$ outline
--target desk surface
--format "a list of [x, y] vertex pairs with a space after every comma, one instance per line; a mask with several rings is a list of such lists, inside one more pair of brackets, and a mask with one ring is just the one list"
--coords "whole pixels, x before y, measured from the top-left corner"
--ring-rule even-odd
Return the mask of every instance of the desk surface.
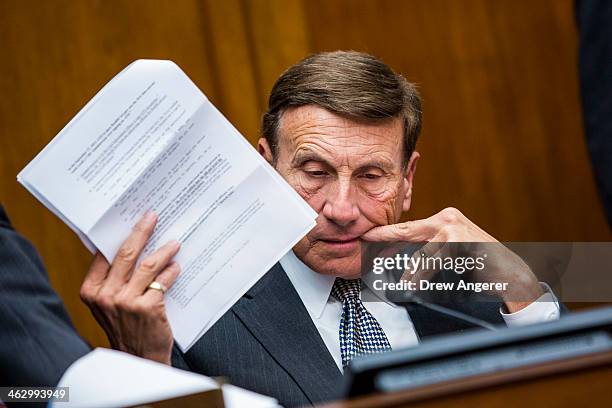
[[320, 408], [408, 407], [414, 408], [453, 407], [472, 407], [477, 406], [505, 408], [517, 406], [550, 407], [612, 407], [612, 353], [604, 353], [600, 355], [564, 361], [558, 363], [514, 370], [460, 381], [450, 384], [394, 393], [368, 396], [346, 401], [341, 401], [324, 405]]

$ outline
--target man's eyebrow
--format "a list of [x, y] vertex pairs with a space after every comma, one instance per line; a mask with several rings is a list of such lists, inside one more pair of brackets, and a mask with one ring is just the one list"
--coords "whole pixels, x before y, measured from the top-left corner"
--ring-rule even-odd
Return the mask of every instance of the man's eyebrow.
[[298, 167], [309, 161], [314, 161], [323, 163], [329, 165], [327, 161], [317, 153], [310, 150], [304, 150], [299, 150], [292, 159], [291, 163], [294, 167]]
[[[291, 162], [291, 165], [295, 167], [299, 167], [307, 162], [312, 161], [319, 162], [331, 167], [331, 164], [324, 158], [317, 153], [310, 150], [301, 150], [296, 153]], [[387, 160], [372, 158], [361, 163], [358, 167], [360, 169], [365, 169], [375, 167], [380, 169], [386, 172], [392, 172], [394, 167], [392, 163]]]
[[359, 168], [362, 169], [374, 167], [379, 168], [384, 171], [386, 172], [390, 172], [392, 171], [394, 167], [392, 163], [388, 161], [384, 160], [372, 159], [360, 164]]

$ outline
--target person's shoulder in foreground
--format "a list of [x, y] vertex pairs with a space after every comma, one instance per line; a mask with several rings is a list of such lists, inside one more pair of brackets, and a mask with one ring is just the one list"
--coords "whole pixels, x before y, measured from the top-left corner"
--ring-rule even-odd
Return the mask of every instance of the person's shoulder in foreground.
[[66, 369], [77, 359], [89, 352], [90, 348], [75, 330], [60, 298], [50, 285], [44, 265], [34, 247], [14, 230], [2, 206], [0, 205], [0, 374], [1, 386], [55, 386]]

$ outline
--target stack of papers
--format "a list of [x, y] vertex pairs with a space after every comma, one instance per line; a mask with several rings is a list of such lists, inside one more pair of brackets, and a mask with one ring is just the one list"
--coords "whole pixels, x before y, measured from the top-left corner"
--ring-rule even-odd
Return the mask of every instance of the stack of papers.
[[144, 256], [174, 238], [181, 242], [181, 250], [175, 259], [181, 267], [181, 274], [166, 296], [167, 312], [176, 342], [183, 351], [187, 350], [253, 285], [315, 225], [316, 214], [220, 113], [175, 63], [161, 60], [138, 60], [130, 65], [109, 82], [19, 174], [18, 179], [32, 194], [76, 232], [91, 251], [99, 250], [110, 262], [135, 224], [147, 210], [153, 210], [159, 217], [157, 229], [144, 251]]
[[132, 406], [166, 400], [222, 388], [224, 404], [226, 408], [245, 407], [262, 408], [279, 407], [278, 402], [273, 398], [265, 396], [230, 385], [220, 385], [211, 378], [189, 372], [113, 350], [98, 348], [81, 358], [71, 365], [60, 380], [58, 387], [68, 387], [69, 402], [52, 402], [51, 406], [62, 408], [74, 407], [85, 408], [104, 407], [102, 408]]

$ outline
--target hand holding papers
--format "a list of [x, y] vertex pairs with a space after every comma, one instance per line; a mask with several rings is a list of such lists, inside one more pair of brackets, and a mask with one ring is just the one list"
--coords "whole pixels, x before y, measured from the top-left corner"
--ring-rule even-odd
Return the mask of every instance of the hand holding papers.
[[147, 209], [158, 214], [157, 227], [142, 255], [150, 254], [167, 242], [178, 239], [182, 248], [174, 260], [181, 266], [181, 273], [165, 298], [168, 316], [175, 340], [186, 351], [274, 264], [315, 225], [316, 214], [257, 153], [177, 66], [169, 61], [139, 60], [129, 66], [106, 85], [19, 175], [18, 180], [34, 195], [78, 234], [91, 251], [98, 249], [109, 261], [113, 260], [120, 245]]

